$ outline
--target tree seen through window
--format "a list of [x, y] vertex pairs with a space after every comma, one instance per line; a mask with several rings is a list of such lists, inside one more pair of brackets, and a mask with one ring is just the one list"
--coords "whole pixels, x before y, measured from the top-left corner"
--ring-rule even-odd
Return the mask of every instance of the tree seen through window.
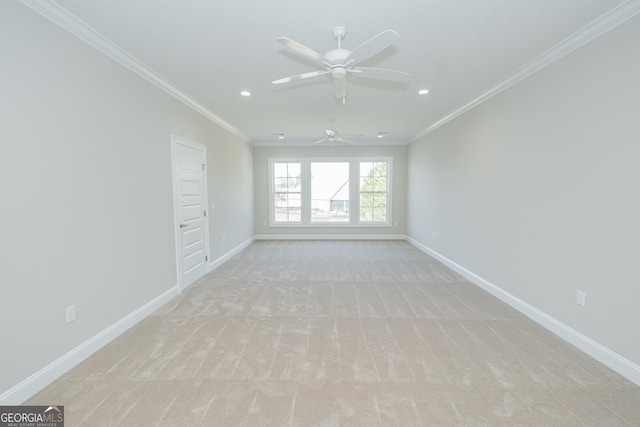
[[360, 162], [360, 221], [365, 222], [387, 222], [388, 171], [387, 162]]

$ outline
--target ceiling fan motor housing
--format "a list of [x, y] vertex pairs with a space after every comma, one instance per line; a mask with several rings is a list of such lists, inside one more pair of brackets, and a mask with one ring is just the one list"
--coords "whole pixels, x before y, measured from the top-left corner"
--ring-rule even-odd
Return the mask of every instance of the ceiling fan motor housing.
[[343, 78], [347, 76], [348, 70], [346, 60], [352, 52], [346, 49], [334, 49], [329, 51], [325, 55], [325, 57], [329, 63], [331, 69], [331, 73], [334, 78]]

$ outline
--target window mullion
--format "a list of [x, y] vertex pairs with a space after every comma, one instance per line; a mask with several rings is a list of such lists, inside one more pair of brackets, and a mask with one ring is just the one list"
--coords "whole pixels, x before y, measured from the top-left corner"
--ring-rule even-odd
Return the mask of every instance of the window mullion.
[[349, 182], [349, 192], [350, 196], [349, 211], [349, 222], [355, 224], [359, 222], [360, 209], [359, 207], [360, 203], [359, 182], [359, 161], [355, 160], [351, 160], [349, 169], [350, 173]]
[[309, 161], [303, 161], [301, 165], [302, 185], [301, 191], [302, 191], [301, 199], [302, 203], [302, 208], [301, 215], [302, 223], [307, 224], [311, 223], [311, 169]]

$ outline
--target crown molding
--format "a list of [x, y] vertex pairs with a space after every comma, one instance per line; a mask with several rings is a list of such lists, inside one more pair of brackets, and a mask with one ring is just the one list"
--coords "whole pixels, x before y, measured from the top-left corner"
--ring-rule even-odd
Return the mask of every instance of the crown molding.
[[424, 136], [496, 95], [568, 54], [585, 44], [597, 38], [631, 18], [640, 12], [640, 0], [627, 0], [598, 18], [540, 55], [518, 69], [476, 97], [468, 101], [459, 107], [430, 125], [409, 141], [414, 142]]
[[200, 103], [165, 79], [142, 62], [111, 41], [87, 24], [53, 1], [49, 0], [19, 0], [24, 4], [43, 16], [122, 65], [182, 102], [207, 118], [230, 132], [244, 141], [249, 143], [249, 137], [224, 120]]
[[356, 141], [352, 143], [330, 143], [326, 142], [316, 143], [308, 141], [288, 140], [266, 141], [258, 141], [252, 142], [252, 145], [256, 147], [352, 147], [375, 146], [401, 146], [408, 145], [407, 141], [398, 140], [380, 141], [374, 140], [375, 138], [370, 139], [372, 140], [360, 141]]

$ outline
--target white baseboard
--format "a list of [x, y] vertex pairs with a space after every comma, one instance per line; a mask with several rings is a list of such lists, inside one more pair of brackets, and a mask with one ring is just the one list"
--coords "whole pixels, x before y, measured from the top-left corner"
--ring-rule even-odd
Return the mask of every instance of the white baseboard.
[[260, 235], [256, 235], [254, 240], [406, 240], [406, 235], [374, 235], [370, 234], [356, 235], [351, 234], [347, 235], [329, 234], [325, 235], [321, 234], [264, 234]]
[[136, 310], [110, 326], [42, 369], [0, 395], [0, 405], [19, 405], [47, 386], [119, 336], [176, 296], [178, 295], [178, 286], [174, 286]]
[[213, 260], [209, 263], [207, 273], [211, 272], [238, 253], [247, 247], [255, 241], [256, 237], [254, 236], [239, 245], [230, 251], [215, 260]]
[[421, 243], [410, 237], [406, 237], [407, 241], [429, 255], [433, 257], [461, 275], [471, 282], [493, 295], [569, 343], [634, 383], [640, 386], [640, 366], [639, 366], [602, 345], [538, 309], [497, 286], [491, 283]]

